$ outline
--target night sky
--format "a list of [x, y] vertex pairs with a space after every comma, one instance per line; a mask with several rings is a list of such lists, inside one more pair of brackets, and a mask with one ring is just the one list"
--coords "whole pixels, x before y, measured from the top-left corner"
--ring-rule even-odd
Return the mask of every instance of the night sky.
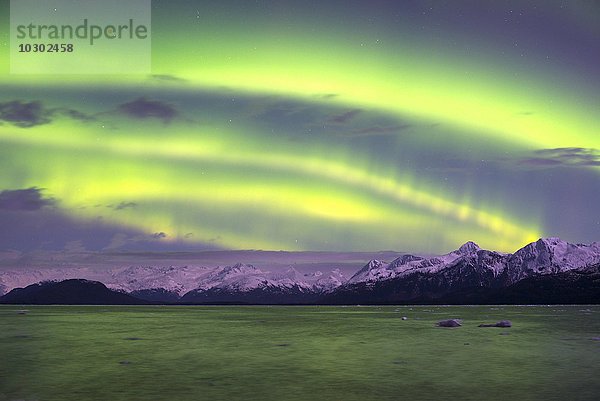
[[540, 237], [557, 236], [574, 243], [600, 241], [600, 1], [314, 1], [152, 1], [152, 75], [10, 75], [8, 49], [8, 1], [0, 1], [0, 250], [182, 250], [227, 249], [448, 252], [470, 239], [489, 249], [511, 252]]

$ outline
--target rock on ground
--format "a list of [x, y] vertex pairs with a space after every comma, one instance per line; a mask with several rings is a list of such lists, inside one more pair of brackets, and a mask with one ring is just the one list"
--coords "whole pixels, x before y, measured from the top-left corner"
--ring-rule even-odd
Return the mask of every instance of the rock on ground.
[[459, 319], [449, 319], [447, 320], [443, 320], [438, 322], [437, 325], [440, 327], [458, 327], [462, 326], [462, 321]]
[[493, 324], [480, 324], [479, 327], [498, 327], [505, 328], [512, 327], [512, 325], [511, 321], [507, 320], [503, 320]]

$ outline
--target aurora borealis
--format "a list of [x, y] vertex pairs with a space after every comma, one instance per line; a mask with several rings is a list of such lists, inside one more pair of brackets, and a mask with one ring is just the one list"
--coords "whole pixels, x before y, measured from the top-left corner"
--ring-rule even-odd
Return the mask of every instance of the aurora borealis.
[[472, 240], [487, 248], [510, 252], [542, 236], [559, 236], [573, 243], [600, 240], [600, 3], [592, 1], [507, 1], [491, 3], [472, 1], [219, 1], [152, 1], [152, 75], [21, 75], [8, 73], [8, 1], [0, 2], [0, 216], [2, 250], [70, 249], [113, 250], [229, 249], [370, 251], [390, 249], [440, 253]]

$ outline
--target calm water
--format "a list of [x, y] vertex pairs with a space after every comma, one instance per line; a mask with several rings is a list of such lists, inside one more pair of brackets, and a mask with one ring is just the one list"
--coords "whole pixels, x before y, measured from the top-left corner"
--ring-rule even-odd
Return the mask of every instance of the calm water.
[[[600, 310], [598, 306], [498, 307], [149, 307], [85, 307], [67, 306], [29, 307], [1, 306], [0, 311], [0, 400], [35, 400], [46, 401], [93, 400], [110, 401], [277, 400], [598, 400], [600, 392], [600, 340]], [[433, 327], [436, 321], [447, 318], [464, 318], [463, 327], [451, 329]], [[481, 323], [491, 323], [504, 319], [512, 320], [514, 326], [509, 329], [476, 327]], [[17, 314], [18, 309], [29, 309], [27, 314]]]

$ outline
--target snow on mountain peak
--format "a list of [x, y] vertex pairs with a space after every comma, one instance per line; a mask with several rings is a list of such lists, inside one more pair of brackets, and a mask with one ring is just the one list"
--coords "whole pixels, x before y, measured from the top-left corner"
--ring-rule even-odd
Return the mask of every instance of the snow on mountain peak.
[[191, 291], [223, 290], [228, 291], [251, 291], [258, 289], [310, 292], [329, 292], [340, 286], [361, 283], [370, 283], [418, 274], [431, 275], [444, 271], [445, 277], [459, 280], [464, 271], [475, 271], [486, 277], [502, 278], [505, 282], [513, 283], [532, 275], [558, 273], [575, 269], [581, 269], [600, 264], [600, 241], [589, 244], [571, 244], [556, 237], [540, 239], [525, 246], [512, 254], [504, 254], [483, 250], [474, 242], [467, 242], [457, 250], [441, 256], [427, 257], [404, 254], [389, 263], [379, 260], [370, 260], [348, 280], [338, 268], [328, 272], [300, 273], [291, 265], [286, 270], [264, 271], [250, 264], [239, 263], [229, 266], [213, 267], [191, 266], [139, 266], [117, 267], [106, 270], [87, 268], [50, 268], [7, 270], [0, 272], [0, 293], [46, 280], [85, 279], [103, 282], [107, 287], [128, 292], [159, 289], [181, 296]]
[[373, 282], [401, 277], [417, 273], [426, 274], [434, 274], [452, 267], [462, 262], [475, 266], [482, 271], [489, 271], [495, 278], [506, 271], [509, 282], [515, 282], [532, 274], [548, 274], [585, 267], [591, 265], [600, 263], [600, 244], [594, 243], [590, 245], [570, 244], [558, 238], [546, 238], [527, 245], [511, 255], [482, 250], [478, 245], [470, 241], [464, 244], [457, 250], [441, 256], [426, 258], [408, 254], [400, 256], [389, 264], [375, 260], [371, 261], [348, 280], [348, 284], [363, 282]]
[[343, 274], [340, 269], [333, 269], [327, 277], [324, 277], [322, 274], [320, 277], [314, 284], [314, 288], [320, 291], [329, 292], [342, 285], [347, 281], [346, 277]]
[[376, 269], [381, 267], [385, 265], [386, 263], [382, 261], [373, 259], [375, 260], [370, 260], [365, 267], [367, 267], [370, 269]]
[[477, 244], [471, 241], [468, 241], [460, 247], [456, 252], [463, 255], [468, 254], [475, 253], [481, 249]]
[[222, 272], [227, 275], [232, 274], [238, 274], [251, 273], [257, 272], [261, 271], [254, 266], [249, 264], [239, 263], [237, 263], [232, 266], [227, 266], [222, 269]]
[[373, 259], [369, 261], [366, 265], [353, 275], [348, 281], [348, 283], [354, 283], [368, 281], [375, 281], [389, 278], [391, 274], [391, 270], [388, 270], [389, 264], [382, 261]]
[[520, 249], [511, 256], [508, 261], [508, 269], [512, 282], [516, 281], [533, 274], [549, 274], [562, 272], [570, 270], [583, 268], [591, 265], [600, 263], [600, 245], [593, 243], [589, 245], [581, 244], [572, 244], [555, 237], [542, 238], [535, 242], [531, 243]]

